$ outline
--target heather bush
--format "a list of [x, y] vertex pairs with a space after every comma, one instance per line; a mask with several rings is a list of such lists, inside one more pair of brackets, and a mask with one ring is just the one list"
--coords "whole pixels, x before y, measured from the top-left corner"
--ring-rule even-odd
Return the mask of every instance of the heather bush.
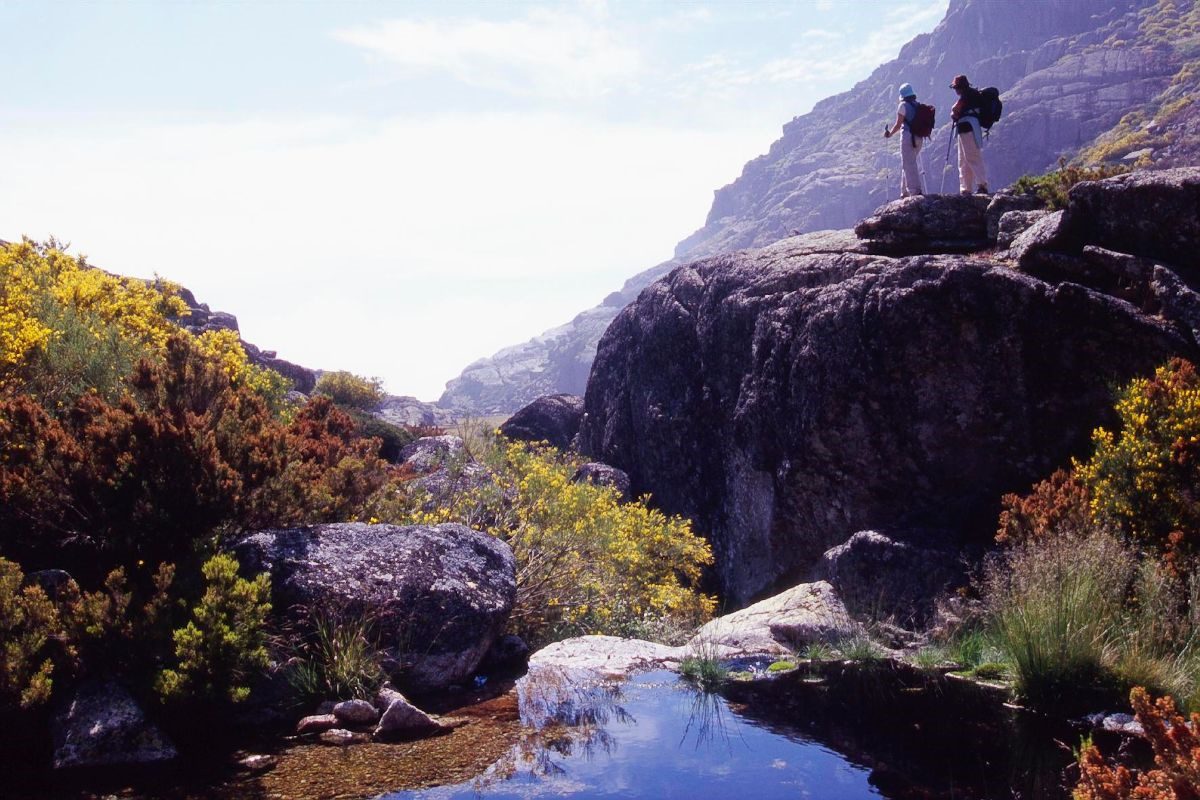
[[368, 412], [375, 410], [384, 398], [382, 383], [378, 378], [365, 378], [346, 371], [337, 371], [323, 373], [315, 385], [314, 393], [330, 397], [336, 405]]
[[1036, 484], [1028, 495], [1006, 494], [1001, 499], [1002, 508], [996, 539], [998, 543], [1014, 545], [1053, 535], [1081, 536], [1092, 528], [1089, 496], [1086, 485], [1079, 480], [1073, 471], [1058, 469], [1048, 478]]
[[62, 635], [62, 627], [57, 607], [39, 586], [23, 587], [24, 576], [19, 565], [0, 557], [0, 712], [16, 708], [30, 708], [43, 704], [50, 698], [55, 667], [53, 653], [54, 644]]
[[207, 590], [192, 610], [192, 620], [172, 634], [177, 667], [165, 669], [160, 673], [156, 688], [167, 701], [197, 701], [242, 702], [249, 696], [249, 680], [256, 672], [266, 668], [269, 662], [266, 646], [266, 628], [270, 607], [270, 583], [267, 574], [261, 574], [251, 581], [238, 577], [237, 562], [232, 556], [221, 554], [208, 559], [202, 568]]
[[1080, 775], [1072, 796], [1077, 800], [1195, 800], [1200, 797], [1200, 715], [1193, 713], [1187, 720], [1178, 712], [1171, 697], [1161, 697], [1153, 701], [1144, 688], [1136, 687], [1130, 693], [1130, 702], [1154, 753], [1154, 768], [1137, 774], [1125, 766], [1109, 764], [1090, 741], [1085, 741], [1078, 758]]

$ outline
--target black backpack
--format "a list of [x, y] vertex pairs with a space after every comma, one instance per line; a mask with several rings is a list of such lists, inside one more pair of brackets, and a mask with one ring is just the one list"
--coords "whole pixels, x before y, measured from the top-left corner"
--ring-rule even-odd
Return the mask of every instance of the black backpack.
[[979, 110], [978, 119], [983, 130], [988, 131], [1001, 116], [1003, 104], [999, 96], [999, 90], [995, 87], [989, 87], [978, 91], [978, 106]]

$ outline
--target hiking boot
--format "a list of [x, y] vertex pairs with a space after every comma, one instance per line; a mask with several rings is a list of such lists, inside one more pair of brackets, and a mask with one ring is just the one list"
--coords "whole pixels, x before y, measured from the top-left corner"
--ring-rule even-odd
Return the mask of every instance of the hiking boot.
[[976, 193], [982, 195], [986, 195], [990, 194], [987, 184], [981, 184], [977, 189]]
[[966, 196], [971, 196], [973, 193], [968, 189], [961, 191], [961, 195]]

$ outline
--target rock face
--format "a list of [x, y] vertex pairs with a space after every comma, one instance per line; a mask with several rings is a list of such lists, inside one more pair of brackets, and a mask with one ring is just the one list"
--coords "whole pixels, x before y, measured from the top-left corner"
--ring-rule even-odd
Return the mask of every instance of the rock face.
[[557, 394], [540, 397], [522, 408], [500, 426], [502, 435], [514, 440], [532, 442], [544, 441], [561, 450], [568, 449], [577, 433], [583, 414], [583, 401], [581, 396], [565, 394]]
[[56, 714], [53, 724], [54, 753], [53, 762], [55, 768], [93, 767], [126, 764], [144, 764], [172, 760], [177, 754], [175, 748], [159, 729], [147, 720], [144, 713], [127, 691], [118, 684], [110, 681], [86, 683], [79, 687], [73, 699]]
[[920, 548], [891, 538], [877, 531], [861, 531], [853, 535], [846, 543], [830, 549], [823, 556], [823, 571], [832, 587], [850, 612], [879, 620], [892, 619], [904, 625], [914, 624], [921, 626], [933, 615], [935, 600], [950, 587], [965, 582], [965, 575], [954, 553]]
[[473, 364], [448, 386], [438, 405], [482, 413], [510, 412], [537, 396], [554, 392], [582, 393], [600, 335], [619, 310], [644, 287], [686, 261], [749, 247], [762, 247], [797, 232], [849, 228], [894, 194], [898, 153], [879, 138], [877, 121], [894, 110], [897, 85], [910, 81], [923, 101], [936, 105], [941, 126], [924, 154], [929, 190], [957, 191], [957, 173], [943, 164], [953, 92], [946, 87], [956, 72], [966, 71], [975, 85], [1000, 87], [1006, 108], [985, 148], [991, 187], [1000, 189], [1022, 175], [1043, 173], [1082, 151], [1088, 158], [1176, 166], [1200, 161], [1200, 111], [1189, 48], [1195, 11], [1143, 0], [952, 0], [939, 26], [903, 45], [896, 60], [886, 63], [847, 92], [826, 99], [787, 124], [769, 152], [748, 162], [738, 180], [718, 190], [704, 226], [677, 246], [674, 258], [630, 279], [621, 290], [567, 324]]
[[725, 658], [760, 654], [787, 655], [808, 644], [817, 642], [832, 643], [855, 634], [859, 629], [828, 582], [819, 581], [799, 585], [740, 610], [713, 620], [701, 627], [687, 647], [693, 650], [713, 648]]
[[[718, 580], [728, 599], [741, 604], [770, 589], [812, 574], [824, 552], [862, 529], [949, 531], [947, 547], [991, 537], [1002, 493], [1022, 490], [1087, 448], [1092, 428], [1111, 421], [1111, 387], [1151, 370], [1172, 355], [1197, 356], [1196, 336], [1179, 312], [1148, 313], [1099, 289], [1035, 279], [991, 258], [938, 255], [894, 259], [858, 253], [791, 255], [784, 241], [764, 250], [721, 256], [684, 266], [648, 288], [619, 315], [601, 341], [585, 400], [581, 445], [584, 452], [628, 472], [635, 494], [650, 492], [664, 512], [688, 515], [713, 542]], [[1185, 309], [1196, 295], [1175, 281], [1173, 307]]]
[[271, 573], [274, 608], [289, 614], [298, 607], [364, 612], [378, 619], [382, 645], [404, 668], [403, 679], [421, 689], [443, 688], [469, 677], [502, 629], [515, 600], [515, 562], [509, 546], [494, 537], [454, 524], [431, 526], [399, 526], [350, 523], [264, 531], [245, 538], [233, 549], [246, 571]]

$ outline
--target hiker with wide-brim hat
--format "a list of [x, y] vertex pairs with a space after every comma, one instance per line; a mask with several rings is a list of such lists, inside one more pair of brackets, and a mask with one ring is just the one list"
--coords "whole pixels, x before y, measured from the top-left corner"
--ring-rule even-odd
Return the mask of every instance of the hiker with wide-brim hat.
[[889, 129], [885, 127], [884, 137], [889, 138], [901, 130], [905, 131], [901, 141], [902, 168], [901, 173], [901, 197], [907, 197], [911, 195], [920, 195], [924, 193], [919, 167], [918, 156], [924, 140], [914, 134], [911, 127], [917, 113], [918, 106], [916, 93], [910, 83], [903, 83], [898, 90], [900, 100], [894, 125]]
[[951, 110], [951, 119], [955, 126], [958, 144], [958, 159], [960, 182], [960, 191], [964, 194], [978, 193], [986, 195], [989, 191], [987, 174], [982, 152], [983, 139], [979, 116], [981, 112], [981, 97], [979, 91], [971, 86], [965, 75], [957, 75], [950, 86], [960, 97]]

